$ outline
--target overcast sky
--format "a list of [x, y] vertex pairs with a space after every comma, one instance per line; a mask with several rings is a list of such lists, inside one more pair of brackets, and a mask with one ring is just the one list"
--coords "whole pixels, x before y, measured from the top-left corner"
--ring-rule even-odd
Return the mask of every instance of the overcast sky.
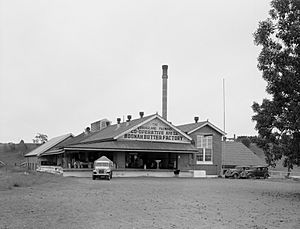
[[79, 134], [92, 122], [105, 118], [115, 123], [117, 118], [130, 114], [136, 119], [141, 110], [147, 115], [161, 112], [162, 64], [169, 64], [168, 95], [168, 120], [176, 125], [193, 122], [194, 116], [199, 116], [201, 120], [207, 120], [223, 130], [223, 115], [222, 80], [225, 79], [226, 109], [226, 128], [227, 136], [240, 135], [256, 135], [255, 123], [251, 121], [253, 101], [261, 102], [267, 95], [265, 91], [266, 84], [257, 68], [257, 58], [261, 48], [254, 45], [252, 35], [258, 26], [259, 21], [267, 19], [271, 1], [254, 0], [176, 1], [151, 0], [105, 1], [54, 0], [44, 1], [0, 0], [0, 142], [18, 142], [22, 139], [29, 143], [37, 132], [47, 134], [50, 138], [68, 133]]

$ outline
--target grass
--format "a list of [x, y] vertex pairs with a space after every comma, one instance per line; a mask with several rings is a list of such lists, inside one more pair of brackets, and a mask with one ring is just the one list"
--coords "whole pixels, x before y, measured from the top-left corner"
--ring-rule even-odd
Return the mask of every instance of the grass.
[[34, 185], [41, 184], [49, 182], [58, 182], [60, 177], [57, 175], [50, 174], [46, 173], [42, 173], [33, 171], [30, 171], [24, 168], [8, 166], [5, 166], [0, 168], [0, 191], [14, 189], [12, 188], [25, 187], [29, 187]]

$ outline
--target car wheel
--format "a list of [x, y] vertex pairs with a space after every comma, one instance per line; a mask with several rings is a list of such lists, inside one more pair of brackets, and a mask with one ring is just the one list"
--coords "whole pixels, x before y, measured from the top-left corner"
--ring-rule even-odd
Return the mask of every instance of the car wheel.
[[95, 176], [93, 174], [92, 179], [95, 180]]
[[239, 177], [239, 175], [238, 174], [234, 174], [233, 177], [234, 179], [238, 179]]

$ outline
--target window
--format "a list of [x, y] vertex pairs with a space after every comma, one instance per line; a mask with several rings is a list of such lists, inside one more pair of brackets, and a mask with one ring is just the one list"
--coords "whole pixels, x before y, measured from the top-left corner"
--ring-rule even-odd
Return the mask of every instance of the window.
[[197, 139], [196, 146], [198, 148], [198, 152], [196, 155], [196, 163], [199, 164], [212, 164], [213, 150], [213, 136], [209, 135], [197, 135]]

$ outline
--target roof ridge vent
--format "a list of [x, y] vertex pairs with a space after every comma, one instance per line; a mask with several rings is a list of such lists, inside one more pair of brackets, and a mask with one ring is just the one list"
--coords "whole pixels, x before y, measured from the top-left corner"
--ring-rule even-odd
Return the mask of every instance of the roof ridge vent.
[[121, 119], [122, 118], [117, 118], [117, 128], [115, 129], [118, 129], [120, 127]]

